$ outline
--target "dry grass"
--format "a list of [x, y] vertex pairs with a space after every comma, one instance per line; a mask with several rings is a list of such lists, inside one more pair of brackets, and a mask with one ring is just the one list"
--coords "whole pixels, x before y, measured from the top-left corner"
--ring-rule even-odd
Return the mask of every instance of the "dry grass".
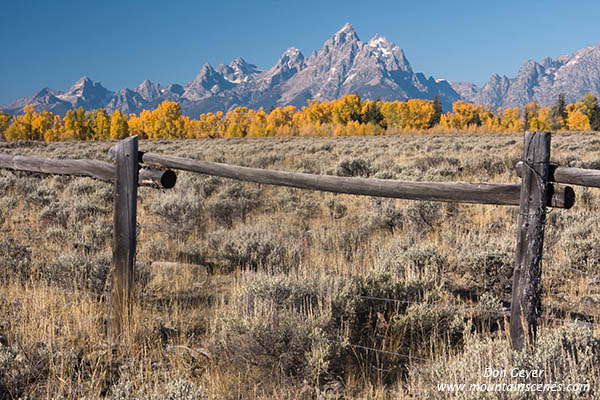
[[[112, 218], [112, 187], [90, 179], [19, 173], [0, 170], [0, 336], [0, 398], [162, 398], [185, 399], [442, 398], [450, 395], [437, 392], [437, 383], [486, 382], [480, 378], [482, 368], [546, 368], [549, 381], [590, 383], [598, 396], [599, 328], [576, 328], [557, 320], [543, 319], [539, 348], [518, 354], [509, 351], [506, 321], [496, 312], [509, 300], [517, 209], [512, 207], [416, 202], [333, 194], [251, 184], [181, 172], [175, 190], [139, 189], [136, 300], [130, 330], [119, 347], [107, 343], [106, 322], [109, 318]], [[513, 167], [522, 153], [522, 135], [494, 134], [456, 134], [374, 137], [167, 141], [141, 141], [140, 150], [255, 167], [325, 174], [409, 180], [519, 182]], [[554, 210], [548, 215], [543, 280], [544, 316], [561, 319], [582, 318], [600, 324], [600, 293], [598, 282], [574, 269], [590, 274], [600, 274], [598, 191], [576, 188], [577, 202], [572, 210]], [[593, 133], [553, 134], [552, 158], [567, 166], [600, 168], [600, 137]], [[0, 143], [0, 152], [51, 157], [106, 159], [110, 142], [85, 143]], [[462, 393], [463, 398], [481, 398], [479, 394]], [[372, 297], [397, 299], [403, 302], [379, 301]]]

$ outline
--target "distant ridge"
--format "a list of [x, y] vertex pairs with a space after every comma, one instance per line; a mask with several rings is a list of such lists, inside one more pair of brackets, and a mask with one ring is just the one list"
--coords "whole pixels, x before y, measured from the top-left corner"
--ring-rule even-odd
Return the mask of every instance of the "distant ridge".
[[461, 82], [452, 82], [451, 85], [462, 98], [477, 104], [485, 104], [493, 108], [522, 107], [532, 101], [545, 107], [554, 104], [561, 93], [565, 94], [566, 103], [574, 103], [578, 101], [588, 92], [592, 92], [595, 96], [600, 97], [600, 43], [594, 46], [588, 46], [569, 55], [562, 55], [556, 58], [546, 58], [538, 62], [531, 60], [525, 61], [516, 78], [508, 78], [494, 74], [483, 87], [479, 88], [472, 84]]
[[87, 110], [103, 107], [110, 112], [118, 109], [125, 113], [138, 113], [144, 109], [152, 109], [166, 99], [181, 103], [183, 113], [196, 118], [202, 113], [228, 110], [237, 106], [247, 106], [253, 108], [290, 105], [298, 107], [306, 105], [308, 99], [333, 100], [345, 94], [356, 93], [365, 99], [404, 100], [411, 98], [433, 99], [436, 94], [447, 108], [460, 97], [447, 81], [435, 79], [413, 71], [401, 48], [390, 42], [383, 36], [377, 35], [367, 42], [361, 42], [352, 25], [347, 23], [324, 43], [323, 47], [307, 58], [295, 47], [291, 47], [284, 52], [273, 67], [263, 70], [238, 57], [228, 65], [222, 64], [214, 68], [207, 62], [194, 79], [183, 86], [173, 84], [165, 87], [145, 79], [136, 89], [122, 89], [114, 92], [84, 76], [65, 93], [46, 88], [30, 97], [18, 99], [0, 108], [11, 114], [20, 114], [25, 105], [33, 103], [35, 111], [48, 110], [62, 115], [69, 109], [81, 106]]
[[545, 59], [539, 62], [526, 60], [515, 79], [494, 74], [482, 88], [468, 82], [452, 82], [414, 72], [402, 49], [378, 34], [365, 43], [361, 41], [351, 24], [347, 23], [327, 40], [320, 49], [307, 58], [295, 47], [291, 47], [282, 54], [276, 64], [269, 69], [263, 70], [239, 57], [227, 65], [222, 64], [214, 68], [206, 62], [193, 80], [184, 85], [172, 84], [165, 87], [145, 79], [136, 89], [122, 89], [114, 92], [85, 76], [80, 79], [65, 93], [45, 88], [29, 97], [18, 99], [0, 108], [11, 114], [20, 114], [26, 104], [33, 104], [36, 111], [46, 110], [62, 115], [69, 109], [80, 107], [89, 110], [103, 107], [109, 112], [119, 110], [125, 113], [138, 113], [145, 109], [153, 109], [166, 100], [180, 102], [184, 114], [195, 118], [206, 112], [226, 111], [238, 106], [245, 106], [256, 109], [290, 105], [301, 107], [310, 99], [330, 101], [355, 92], [364, 99], [399, 100], [403, 101], [411, 98], [432, 99], [437, 95], [447, 111], [456, 100], [463, 100], [492, 107], [521, 107], [533, 101], [543, 106], [554, 104], [559, 94], [564, 92], [567, 102], [573, 103], [581, 99], [588, 91], [600, 98], [600, 44], [586, 47], [569, 55]]

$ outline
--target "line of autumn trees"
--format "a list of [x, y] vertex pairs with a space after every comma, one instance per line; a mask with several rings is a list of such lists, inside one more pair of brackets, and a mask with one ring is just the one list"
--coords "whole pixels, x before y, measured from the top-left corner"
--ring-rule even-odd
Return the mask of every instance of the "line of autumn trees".
[[43, 140], [47, 141], [120, 139], [133, 135], [149, 139], [225, 137], [316, 136], [343, 136], [391, 134], [415, 132], [423, 133], [462, 132], [503, 132], [577, 130], [600, 130], [600, 109], [597, 98], [589, 92], [578, 103], [566, 105], [564, 95], [560, 95], [554, 107], [542, 107], [532, 102], [522, 109], [518, 107], [492, 110], [488, 107], [460, 101], [454, 103], [451, 112], [444, 113], [437, 97], [433, 100], [411, 99], [405, 102], [363, 101], [355, 93], [330, 102], [309, 101], [301, 110], [291, 106], [272, 108], [269, 112], [239, 107], [225, 113], [221, 112], [202, 114], [199, 119], [192, 119], [181, 114], [180, 105], [175, 102], [165, 101], [152, 111], [144, 110], [139, 114], [126, 115], [117, 110], [110, 115], [102, 108], [90, 112], [80, 108], [68, 111], [64, 117], [47, 111], [35, 112], [32, 105], [26, 106], [22, 115], [12, 117], [0, 110], [0, 139], [12, 141], [19, 140]]

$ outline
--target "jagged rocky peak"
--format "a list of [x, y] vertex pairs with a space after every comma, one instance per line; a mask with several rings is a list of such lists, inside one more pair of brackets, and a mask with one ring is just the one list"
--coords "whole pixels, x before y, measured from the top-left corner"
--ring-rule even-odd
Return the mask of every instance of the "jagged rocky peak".
[[353, 26], [348, 23], [347, 22], [344, 26], [325, 42], [323, 48], [319, 51], [319, 55], [326, 54], [331, 50], [339, 48], [344, 48], [348, 46], [352, 46], [353, 47], [359, 44], [360, 40], [353, 27]]
[[383, 36], [377, 33], [368, 43], [369, 46], [374, 48], [389, 49], [392, 47], [392, 46], [387, 39]]
[[387, 58], [393, 56], [392, 50], [394, 46], [384, 37], [378, 34], [376, 34], [367, 44], [367, 45], [373, 56], [383, 58]]
[[187, 84], [183, 93], [183, 97], [189, 100], [194, 101], [203, 99], [232, 88], [234, 84], [226, 79], [223, 75], [216, 71], [209, 63], [205, 63], [195, 79]]
[[111, 113], [118, 109], [122, 112], [126, 114], [133, 113], [137, 113], [141, 111], [146, 101], [138, 92], [130, 89], [122, 89], [113, 94], [113, 95], [105, 106], [104, 106], [107, 111]]
[[206, 62], [202, 67], [200, 71], [195, 78], [194, 81], [199, 81], [211, 76], [217, 75], [217, 73], [210, 63]]
[[536, 74], [540, 72], [542, 70], [542, 66], [535, 61], [530, 59], [530, 60], [525, 61], [521, 67], [519, 73], [519, 75], [525, 74]]
[[381, 60], [381, 62], [385, 64], [387, 69], [392, 71], [395, 70], [401, 70], [407, 72], [411, 69], [410, 65], [404, 54], [403, 50], [392, 42], [389, 42], [387, 38], [377, 33], [367, 44], [365, 48], [369, 50], [371, 57]]
[[344, 43], [350, 41], [359, 41], [359, 38], [354, 28], [350, 23], [346, 22], [342, 28], [332, 36], [331, 40], [332, 39], [334, 43]]
[[47, 87], [45, 88], [44, 88], [35, 93], [32, 97], [32, 99], [38, 99], [51, 97], [55, 97], [55, 96], [57, 93], [49, 88]]
[[275, 85], [289, 79], [298, 72], [302, 70], [307, 66], [303, 55], [300, 50], [294, 47], [290, 47], [282, 54], [278, 61], [273, 67], [266, 71], [261, 76], [261, 82], [266, 83], [269, 85]]
[[566, 59], [567, 61], [565, 65], [567, 67], [575, 67], [583, 60], [587, 58], [593, 58], [596, 52], [596, 56], [600, 50], [600, 44], [595, 46], [588, 46], [576, 51]]
[[258, 67], [252, 64], [247, 63], [243, 58], [239, 57], [231, 61], [230, 65], [221, 64], [216, 68], [216, 72], [220, 74], [227, 80], [234, 83], [239, 83], [246, 82], [252, 78], [253, 76], [262, 72]]
[[74, 108], [80, 107], [80, 106], [86, 109], [94, 109], [103, 106], [113, 94], [113, 92], [106, 89], [98, 82], [93, 82], [88, 76], [83, 76], [65, 93], [57, 94], [56, 97], [64, 101], [71, 103]]
[[76, 87], [81, 86], [87, 84], [93, 84], [93, 81], [87, 75], [83, 75], [79, 80], [74, 83], [73, 87]]
[[256, 69], [256, 66], [248, 63], [241, 57], [237, 57], [239, 58], [235, 58], [230, 64], [230, 67], [234, 69], [235, 70], [242, 72], [250, 72]]
[[146, 79], [134, 90], [137, 93], [146, 101], [152, 101], [159, 97], [162, 93], [162, 89], [160, 85], [156, 83], [151, 82], [150, 80]]
[[95, 86], [92, 80], [87, 76], [82, 76], [79, 80], [75, 82], [71, 88], [69, 89], [67, 93], [83, 92], [87, 89], [91, 89]]
[[315, 57], [311, 57], [311, 67], [316, 68], [316, 73], [326, 80], [333, 76], [337, 76], [336, 80], [346, 73], [350, 68], [356, 56], [364, 47], [364, 43], [361, 43], [352, 26], [347, 22], [342, 28], [326, 41]]
[[65, 93], [62, 95], [67, 96], [84, 96], [90, 95], [95, 96], [102, 97], [112, 92], [103, 87], [101, 83], [97, 82], [93, 82], [88, 76], [83, 76]]
[[494, 73], [490, 78], [487, 83], [488, 84], [494, 84], [506, 81], [508, 81], [508, 78], [505, 76], [501, 76], [497, 73]]
[[291, 69], [296, 68], [300, 69], [304, 66], [305, 62], [304, 55], [300, 51], [300, 50], [294, 47], [290, 47], [284, 52], [278, 61], [276, 65], [282, 66], [286, 66]]

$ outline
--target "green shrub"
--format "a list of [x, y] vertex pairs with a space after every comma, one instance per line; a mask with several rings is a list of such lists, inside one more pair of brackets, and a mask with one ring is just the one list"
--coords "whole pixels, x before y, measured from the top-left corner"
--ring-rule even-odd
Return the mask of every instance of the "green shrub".
[[247, 214], [260, 205], [258, 190], [248, 190], [238, 183], [233, 183], [221, 188], [218, 194], [212, 197], [207, 203], [207, 208], [208, 214], [217, 224], [228, 227], [232, 226], [234, 220], [239, 219], [245, 223]]
[[193, 230], [203, 226], [205, 222], [203, 199], [191, 193], [183, 194], [176, 192], [169, 193], [159, 196], [157, 200], [149, 204], [148, 210], [152, 213], [163, 217], [167, 226], [167, 231], [179, 234], [184, 233], [191, 233]]
[[31, 273], [31, 250], [29, 246], [26, 246], [10, 238], [6, 239], [0, 239], [0, 282], [6, 282], [12, 280], [23, 282], [29, 278]]
[[335, 173], [337, 176], [348, 177], [369, 177], [371, 174], [371, 170], [370, 163], [363, 159], [360, 158], [356, 159], [345, 159], [339, 162], [336, 167]]
[[91, 292], [98, 295], [102, 294], [105, 291], [112, 265], [112, 256], [108, 253], [97, 253], [87, 254], [87, 249], [77, 249], [79, 250], [59, 255], [52, 263], [41, 265], [40, 270], [41, 278], [52, 284], [69, 289], [74, 288]]
[[263, 223], [252, 226], [248, 225], [241, 225], [230, 231], [218, 231], [209, 235], [209, 242], [213, 254], [213, 258], [227, 270], [233, 270], [239, 267], [243, 270], [262, 270], [272, 272], [286, 272], [298, 265], [301, 254], [300, 242], [296, 239], [300, 236], [298, 232], [291, 230], [276, 232], [270, 224]]

